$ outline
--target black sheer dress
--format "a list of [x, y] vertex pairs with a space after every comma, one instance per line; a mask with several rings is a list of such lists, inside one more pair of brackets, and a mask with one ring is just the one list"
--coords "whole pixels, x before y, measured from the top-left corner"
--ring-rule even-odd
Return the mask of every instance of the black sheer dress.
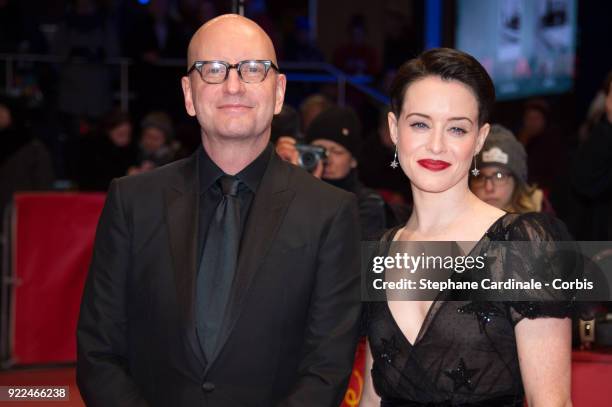
[[[432, 304], [414, 343], [410, 343], [402, 333], [393, 316], [387, 302], [369, 302], [366, 307], [367, 333], [373, 359], [372, 378], [377, 394], [382, 397], [381, 407], [434, 406], [523, 406], [524, 394], [518, 359], [514, 328], [521, 319], [547, 317], [564, 318], [570, 314], [569, 302], [491, 302], [449, 301], [441, 294]], [[473, 251], [486, 250], [492, 241], [552, 241], [569, 240], [569, 236], [563, 224], [551, 217], [534, 213], [525, 215], [507, 214], [496, 221], [477, 244]], [[530, 256], [545, 256], [547, 253], [515, 253], [514, 258], [506, 254], [505, 259], [512, 259], [503, 263], [504, 269], [522, 267], [516, 259], [524, 259], [524, 264]], [[387, 232], [382, 240], [390, 241], [399, 227]]]

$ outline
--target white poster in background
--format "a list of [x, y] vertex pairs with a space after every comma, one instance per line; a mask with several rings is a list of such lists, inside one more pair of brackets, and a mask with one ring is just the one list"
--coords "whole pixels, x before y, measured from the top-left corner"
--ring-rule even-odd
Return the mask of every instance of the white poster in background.
[[520, 0], [502, 0], [500, 6], [500, 11], [498, 23], [499, 24], [498, 55], [498, 59], [505, 62], [515, 60], [519, 58], [522, 52], [521, 45], [521, 27], [524, 23], [522, 1]]

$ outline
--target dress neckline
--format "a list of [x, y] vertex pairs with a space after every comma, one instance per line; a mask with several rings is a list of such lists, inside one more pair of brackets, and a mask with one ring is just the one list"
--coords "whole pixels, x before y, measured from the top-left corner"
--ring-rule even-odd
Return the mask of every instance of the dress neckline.
[[[414, 348], [418, 345], [429, 330], [429, 327], [437, 315], [437, 311], [445, 301], [440, 298], [443, 292], [438, 292], [432, 303], [427, 310], [425, 317], [417, 333], [417, 335], [413, 343], [406, 337], [394, 316], [389, 306], [389, 301], [385, 300], [384, 308], [392, 322], [394, 327], [401, 336], [403, 341], [407, 344], [410, 349]], [[506, 212], [494, 221], [486, 230], [481, 237], [467, 254], [469, 257], [479, 245], [488, 237], [489, 233], [495, 229], [505, 218], [511, 215], [511, 213]], [[395, 237], [402, 226], [396, 226], [390, 230], [387, 236], [387, 242], [391, 243], [396, 242]], [[455, 272], [453, 272], [449, 277], [455, 276]]]

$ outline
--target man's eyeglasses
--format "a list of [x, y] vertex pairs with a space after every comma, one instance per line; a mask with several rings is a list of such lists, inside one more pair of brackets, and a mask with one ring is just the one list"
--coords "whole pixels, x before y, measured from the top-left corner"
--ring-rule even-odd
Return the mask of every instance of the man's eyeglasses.
[[481, 172], [476, 176], [471, 176], [471, 182], [472, 186], [480, 188], [484, 186], [487, 180], [491, 181], [493, 185], [497, 186], [501, 186], [507, 184], [512, 177], [511, 173], [501, 172], [503, 171], [498, 171], [491, 175], [485, 175]]
[[228, 77], [230, 69], [236, 69], [241, 80], [246, 83], [258, 83], [264, 81], [267, 76], [270, 67], [279, 73], [278, 67], [270, 60], [246, 60], [233, 64], [223, 61], [195, 61], [187, 73], [188, 76], [194, 70], [198, 71], [203, 81], [210, 84], [219, 84], [224, 82]]

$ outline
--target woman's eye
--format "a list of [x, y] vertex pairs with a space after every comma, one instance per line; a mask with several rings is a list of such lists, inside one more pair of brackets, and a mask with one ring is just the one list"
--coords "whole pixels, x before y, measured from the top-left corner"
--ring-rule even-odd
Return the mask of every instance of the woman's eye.
[[451, 130], [451, 132], [457, 135], [463, 135], [467, 133], [467, 131], [461, 128], [457, 127], [453, 127], [449, 130]]
[[421, 122], [418, 122], [410, 124], [410, 127], [418, 129], [427, 129], [428, 127], [425, 123]]

